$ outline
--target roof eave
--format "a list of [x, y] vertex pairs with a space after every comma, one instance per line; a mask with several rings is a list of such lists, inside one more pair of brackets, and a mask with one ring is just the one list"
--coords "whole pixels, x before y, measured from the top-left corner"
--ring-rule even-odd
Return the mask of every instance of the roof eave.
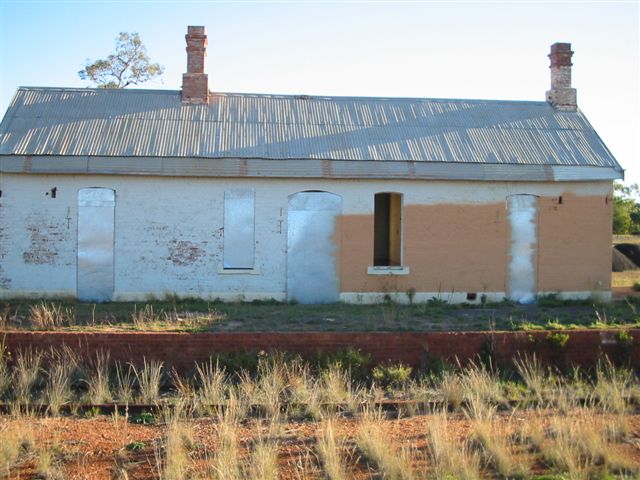
[[199, 177], [297, 178], [377, 179], [442, 180], [475, 181], [549, 181], [553, 182], [617, 180], [625, 178], [622, 168], [591, 166], [439, 162], [379, 161], [304, 159], [216, 158], [76, 156], [48, 156], [0, 155], [0, 172], [26, 174], [70, 174]]

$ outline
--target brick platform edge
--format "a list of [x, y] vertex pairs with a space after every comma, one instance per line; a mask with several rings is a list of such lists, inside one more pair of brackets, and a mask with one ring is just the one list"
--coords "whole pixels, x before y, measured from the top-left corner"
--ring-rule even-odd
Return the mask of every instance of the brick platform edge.
[[564, 347], [559, 347], [549, 336], [551, 331], [501, 332], [380, 333], [157, 333], [101, 333], [0, 331], [0, 340], [11, 353], [30, 347], [43, 350], [68, 346], [86, 360], [100, 350], [109, 350], [111, 360], [140, 364], [143, 358], [161, 360], [169, 368], [174, 367], [182, 373], [193, 372], [194, 362], [204, 362], [218, 352], [286, 351], [299, 354], [306, 358], [313, 358], [318, 351], [331, 352], [351, 347], [371, 354], [374, 362], [399, 361], [416, 366], [428, 365], [442, 359], [454, 362], [457, 358], [463, 363], [475, 358], [490, 355], [498, 366], [509, 365], [518, 354], [536, 355], [541, 361], [565, 367], [571, 365], [591, 368], [604, 354], [617, 363], [628, 364], [636, 368], [640, 368], [640, 329], [631, 329], [632, 342], [621, 342], [617, 330], [567, 330], [559, 332], [570, 336]]

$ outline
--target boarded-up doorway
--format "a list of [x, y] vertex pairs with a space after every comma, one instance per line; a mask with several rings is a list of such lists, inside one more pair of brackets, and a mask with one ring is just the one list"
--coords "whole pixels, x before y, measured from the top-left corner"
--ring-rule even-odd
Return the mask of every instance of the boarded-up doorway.
[[336, 269], [335, 246], [336, 220], [341, 212], [341, 196], [326, 192], [300, 192], [290, 196], [288, 206], [287, 250], [287, 298], [304, 304], [337, 302], [339, 298], [339, 281]]
[[537, 271], [536, 267], [538, 247], [538, 222], [537, 197], [533, 195], [522, 194], [518, 195], [511, 195], [507, 199], [510, 229], [510, 256], [508, 278], [509, 298], [524, 305], [535, 301], [537, 290]]
[[77, 293], [78, 299], [84, 301], [103, 302], [111, 300], [114, 292], [114, 234], [115, 190], [103, 188], [87, 188], [79, 190], [78, 197], [78, 235], [77, 258]]

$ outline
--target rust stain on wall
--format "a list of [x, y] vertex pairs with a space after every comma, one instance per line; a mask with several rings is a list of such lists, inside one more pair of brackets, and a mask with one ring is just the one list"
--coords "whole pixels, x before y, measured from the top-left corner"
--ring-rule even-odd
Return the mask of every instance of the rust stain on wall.
[[193, 242], [181, 240], [180, 241], [172, 240], [169, 244], [169, 259], [175, 266], [187, 266], [195, 263], [206, 254], [206, 253], [203, 247]]

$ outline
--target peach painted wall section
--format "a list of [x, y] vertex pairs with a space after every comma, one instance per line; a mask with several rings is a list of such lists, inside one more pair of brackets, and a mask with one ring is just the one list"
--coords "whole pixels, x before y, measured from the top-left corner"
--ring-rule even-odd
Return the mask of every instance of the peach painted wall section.
[[[445, 294], [451, 292], [506, 292], [508, 287], [509, 242], [510, 235], [506, 197], [504, 202], [480, 204], [403, 205], [403, 266], [410, 267], [409, 275], [369, 275], [366, 268], [373, 265], [373, 214], [343, 215], [340, 220], [341, 247], [338, 255], [341, 292], [406, 292], [411, 289], [420, 292], [436, 292]], [[538, 250], [537, 254], [538, 288], [539, 292], [594, 292], [611, 290], [611, 232], [612, 210], [609, 195], [579, 196], [565, 191], [559, 204], [559, 196], [540, 196], [538, 202]]]
[[410, 267], [410, 275], [387, 276], [367, 275], [367, 267], [373, 265], [373, 215], [350, 215], [342, 217], [341, 290], [355, 292], [407, 291], [412, 288], [417, 291], [442, 292], [460, 291], [464, 292], [505, 291], [507, 225], [505, 204], [483, 205], [460, 205], [444, 204], [423, 206], [417, 205], [405, 205], [403, 211], [403, 265]]
[[608, 291], [611, 287], [612, 202], [609, 196], [577, 196], [566, 193], [562, 195], [562, 204], [557, 197], [545, 197], [539, 199], [539, 233], [538, 278], [539, 290], [544, 292], [565, 291]]

